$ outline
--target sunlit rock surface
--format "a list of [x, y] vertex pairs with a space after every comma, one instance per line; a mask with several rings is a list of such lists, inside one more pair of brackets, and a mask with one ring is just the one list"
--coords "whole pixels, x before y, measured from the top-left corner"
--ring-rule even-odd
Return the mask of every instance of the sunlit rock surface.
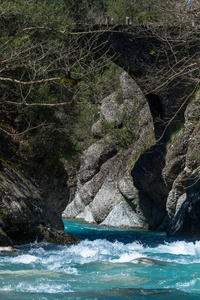
[[[193, 172], [198, 173], [200, 164], [200, 141], [199, 137], [200, 127], [200, 100], [198, 91], [184, 107], [179, 118], [169, 131], [165, 130], [162, 122], [156, 120], [162, 111], [162, 102], [164, 98], [160, 100], [153, 96], [146, 101], [141, 91], [134, 81], [124, 72], [121, 78], [122, 96], [119, 101], [118, 95], [113, 94], [107, 98], [103, 99], [99, 108], [100, 118], [92, 127], [93, 134], [98, 138], [97, 142], [86, 149], [83, 155], [81, 166], [77, 174], [77, 189], [74, 199], [65, 209], [63, 216], [69, 218], [81, 218], [88, 222], [102, 224], [107, 226], [144, 228], [149, 229], [167, 230], [168, 235], [184, 237], [199, 237], [198, 220], [194, 212], [200, 210], [198, 199], [200, 191], [197, 187], [198, 181], [188, 189], [188, 183]], [[134, 118], [134, 125], [131, 129], [133, 137], [132, 144], [125, 149], [120, 149], [113, 141], [109, 135], [105, 136], [102, 131], [102, 124], [106, 122], [115, 125], [120, 131], [123, 127], [122, 115], [125, 109], [130, 117], [129, 123]], [[170, 113], [176, 113], [177, 107], [170, 107]], [[165, 102], [164, 115], [167, 106]], [[155, 143], [155, 136], [159, 142]]]

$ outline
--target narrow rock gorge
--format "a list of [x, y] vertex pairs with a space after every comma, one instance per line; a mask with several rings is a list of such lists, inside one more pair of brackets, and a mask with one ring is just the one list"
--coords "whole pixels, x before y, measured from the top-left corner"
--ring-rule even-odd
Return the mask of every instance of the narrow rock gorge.
[[[200, 128], [200, 95], [197, 91], [185, 107], [182, 120], [176, 125], [176, 129], [170, 134], [162, 134], [164, 126], [162, 120], [164, 112], [162, 101], [153, 95], [144, 96], [141, 90], [136, 83], [125, 71], [120, 78], [121, 89], [103, 99], [99, 104], [99, 119], [91, 128], [95, 141], [84, 152], [81, 159], [80, 167], [77, 171], [77, 182], [75, 194], [68, 185], [68, 176], [65, 170], [50, 180], [47, 176], [37, 180], [31, 180], [10, 162], [1, 160], [0, 168], [1, 190], [0, 220], [1, 224], [0, 242], [2, 246], [38, 241], [45, 241], [65, 244], [78, 243], [78, 239], [63, 231], [62, 217], [82, 219], [86, 221], [112, 227], [146, 229], [166, 231], [169, 236], [189, 238], [200, 238], [199, 210], [200, 192], [199, 186], [200, 146], [199, 132]], [[2, 148], [7, 144], [2, 137]], [[174, 114], [178, 108], [174, 105]]]
[[[133, 1], [129, 3], [118, 1], [103, 1], [99, 7], [98, 1], [49, 1], [31, 1], [27, 7], [23, 1], [4, 1], [0, 6], [1, 38], [0, 81], [0, 246], [39, 242], [51, 242], [65, 244], [79, 243], [78, 239], [65, 232], [62, 218], [82, 219], [88, 222], [114, 227], [165, 231], [170, 236], [200, 239], [200, 233], [200, 136], [200, 95], [199, 84], [200, 46], [199, 5], [193, 1], [165, 1], [152, 3]], [[127, 11], [131, 16], [124, 15]]]
[[[99, 106], [99, 120], [92, 126], [91, 130], [96, 138], [96, 142], [86, 149], [81, 160], [81, 165], [77, 173], [77, 188], [74, 199], [68, 205], [62, 215], [67, 218], [79, 218], [89, 222], [116, 227], [127, 227], [167, 231], [169, 236], [199, 237], [198, 228], [198, 219], [195, 215], [199, 197], [199, 168], [200, 162], [199, 147], [200, 111], [199, 92], [191, 98], [180, 120], [176, 125], [176, 129], [170, 133], [162, 134], [164, 126], [161, 115], [164, 109], [168, 113], [166, 103], [164, 108], [158, 97], [151, 95], [144, 96], [135, 82], [127, 73], [123, 73], [120, 78], [122, 93], [121, 100], [116, 92], [102, 100]], [[120, 148], [118, 141], [113, 139], [110, 133], [103, 134], [104, 124], [112, 124], [115, 129], [122, 133], [127, 124], [127, 119], [129, 124], [134, 121], [131, 127], [132, 141], [128, 148]], [[170, 115], [176, 114], [177, 106], [170, 107]], [[183, 229], [189, 220], [188, 230]], [[126, 125], [123, 119], [126, 114]]]

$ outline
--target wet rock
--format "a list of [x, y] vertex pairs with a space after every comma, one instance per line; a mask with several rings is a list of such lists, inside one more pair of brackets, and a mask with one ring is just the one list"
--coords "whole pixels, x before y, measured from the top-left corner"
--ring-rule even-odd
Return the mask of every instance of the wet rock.
[[79, 243], [82, 240], [74, 236], [69, 233], [59, 230], [55, 230], [51, 228], [41, 225], [39, 226], [38, 227], [38, 232], [37, 241], [40, 242], [48, 242], [56, 244], [66, 245], [70, 245]]
[[[85, 207], [89, 205], [94, 199], [97, 194], [101, 188], [103, 184], [105, 179], [110, 171], [113, 165], [113, 160], [111, 159], [109, 160], [103, 164], [101, 166], [98, 173], [92, 177], [89, 181], [84, 184], [81, 184], [78, 180], [78, 188], [74, 198], [72, 202], [68, 205], [63, 213], [63, 217], [68, 218], [74, 218], [76, 217], [85, 210]], [[95, 157], [95, 152], [94, 155]]]
[[13, 246], [13, 242], [12, 241], [2, 229], [0, 227], [0, 246], [8, 247], [12, 247]]
[[84, 219], [86, 222], [91, 223], [96, 223], [94, 219], [89, 205], [87, 205], [82, 212], [77, 215], [76, 216], [77, 219]]
[[17, 250], [17, 249], [11, 246], [2, 246], [4, 247], [0, 247], [0, 251], [1, 251], [5, 252], [3, 251], [10, 252], [14, 252], [12, 251], [16, 252]]
[[167, 232], [168, 236], [178, 237], [185, 238], [189, 238], [200, 239], [200, 179], [199, 168], [193, 172], [193, 173], [188, 180], [186, 188], [186, 200], [184, 201], [174, 217], [171, 221], [168, 226]]
[[[198, 236], [198, 227], [196, 227], [196, 234], [194, 228], [191, 228], [191, 224], [196, 222], [193, 210], [188, 208], [188, 199], [192, 199], [192, 194], [194, 189], [194, 194], [198, 199], [198, 195], [195, 190], [196, 190], [195, 184], [190, 185], [192, 186], [188, 190], [188, 182], [191, 181], [190, 177], [192, 173], [197, 171], [200, 163], [199, 150], [200, 145], [199, 134], [200, 126], [199, 122], [200, 110], [200, 105], [198, 92], [196, 96], [189, 104], [185, 112], [185, 121], [184, 128], [179, 132], [176, 135], [168, 150], [167, 159], [177, 157], [181, 164], [179, 169], [173, 173], [173, 177], [176, 177], [172, 184], [172, 188], [169, 193], [166, 205], [168, 217], [167, 231], [169, 235], [180, 237], [186, 236], [190, 238]], [[189, 222], [187, 230], [184, 220], [188, 214], [187, 222]], [[170, 176], [166, 176], [168, 182], [169, 184]], [[190, 200], [192, 204], [195, 200]], [[184, 225], [186, 229], [183, 229]]]
[[180, 206], [180, 203], [184, 200], [181, 200], [185, 198], [185, 188], [187, 181], [188, 178], [190, 174], [189, 169], [188, 171], [186, 167], [177, 177], [173, 183], [171, 191], [169, 192], [166, 204], [166, 208], [168, 213], [169, 219], [173, 218], [177, 211]]
[[163, 261], [149, 258], [145, 257], [140, 257], [142, 258], [135, 259], [131, 261], [131, 263], [140, 265], [151, 266], [155, 265], [159, 266], [163, 266], [174, 265], [174, 263], [168, 262]]

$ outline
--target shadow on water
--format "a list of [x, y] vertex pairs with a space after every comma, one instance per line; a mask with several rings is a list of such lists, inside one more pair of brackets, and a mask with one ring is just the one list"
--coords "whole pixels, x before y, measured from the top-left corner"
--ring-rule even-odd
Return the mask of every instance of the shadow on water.
[[77, 292], [59, 293], [48, 294], [44, 293], [39, 293], [39, 299], [37, 293], [33, 293], [9, 292], [0, 292], [0, 299], [5, 300], [34, 300], [38, 299], [47, 300], [66, 300], [64, 299], [73, 300], [104, 300], [111, 300], [109, 299], [119, 300], [123, 299], [124, 300], [132, 299], [141, 300], [153, 300], [157, 299], [174, 300], [195, 300], [199, 299], [197, 295], [193, 294], [193, 295], [181, 292], [171, 289], [145, 290], [147, 289], [120, 289], [116, 289], [104, 290], [97, 290]]
[[111, 242], [119, 241], [125, 244], [136, 242], [143, 244], [143, 246], [151, 247], [155, 247], [161, 244], [165, 244], [167, 242], [169, 243], [183, 239], [179, 239], [166, 237], [165, 233], [149, 231], [137, 230], [133, 229], [129, 229], [109, 228], [92, 224], [85, 223], [84, 221], [71, 220], [67, 219], [63, 219], [65, 227], [65, 231], [66, 231], [84, 240], [87, 239], [93, 241], [99, 239], [105, 239]]

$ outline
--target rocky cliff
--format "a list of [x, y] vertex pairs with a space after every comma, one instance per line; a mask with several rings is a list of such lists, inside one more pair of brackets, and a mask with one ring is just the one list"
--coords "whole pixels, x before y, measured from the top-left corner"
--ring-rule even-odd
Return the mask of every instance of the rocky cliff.
[[[123, 73], [120, 79], [121, 85], [121, 93], [117, 92], [103, 99], [99, 107], [99, 119], [92, 127], [92, 131], [97, 141], [86, 149], [82, 157], [80, 168], [77, 173], [77, 190], [73, 200], [64, 211], [63, 216], [67, 218], [80, 218], [86, 221], [110, 226], [127, 227], [148, 228], [152, 222], [150, 203], [148, 198], [140, 202], [139, 191], [134, 187], [131, 175], [131, 169], [142, 152], [154, 143], [153, 124], [149, 107], [141, 91], [135, 82], [129, 77], [127, 73]], [[116, 135], [113, 139], [113, 133], [109, 132], [105, 134], [104, 129], [105, 125], [112, 124]], [[127, 138], [131, 139], [129, 145], [123, 145]], [[132, 134], [127, 136], [127, 130]]]
[[[31, 180], [15, 166], [7, 161], [0, 159], [0, 244], [6, 246], [37, 241], [57, 242], [63, 244], [77, 243], [79, 240], [63, 232], [62, 213], [64, 217], [84, 219], [86, 221], [108, 226], [160, 230], [167, 231], [167, 235], [188, 238], [200, 238], [200, 223], [199, 219], [200, 191], [199, 169], [200, 163], [200, 140], [199, 136], [200, 126], [200, 95], [198, 91], [188, 101], [181, 113], [180, 118], [175, 120], [177, 125], [165, 131], [166, 127], [164, 121], [169, 112], [167, 106], [174, 98], [163, 106], [164, 99], [150, 94], [145, 97], [139, 87], [127, 73], [123, 73], [120, 78], [121, 89], [102, 100], [99, 106], [99, 118], [91, 129], [96, 140], [82, 155], [80, 167], [77, 173], [77, 186], [74, 198], [69, 204], [70, 192], [67, 183], [67, 173], [56, 173], [53, 179], [44, 176], [38, 182]], [[178, 107], [174, 105], [170, 109], [170, 115], [176, 114]], [[3, 138], [1, 147], [4, 142]]]
[[[176, 92], [170, 100], [156, 98], [156, 95], [147, 95], [146, 100], [137, 84], [125, 72], [121, 77], [122, 98], [119, 104], [118, 94], [115, 93], [102, 100], [99, 110], [100, 117], [97, 123], [93, 125], [92, 130], [97, 139], [96, 143], [92, 144], [83, 154], [80, 168], [77, 174], [77, 190], [73, 200], [65, 210], [63, 216], [69, 218], [81, 218], [87, 221], [109, 226], [141, 228], [167, 230], [168, 235], [188, 237], [199, 237], [200, 233], [198, 229], [199, 225], [198, 211], [200, 190], [199, 189], [199, 168], [200, 164], [199, 145], [200, 109], [199, 92], [193, 95], [181, 111], [174, 127], [172, 125], [169, 131], [164, 129], [165, 125], [163, 121], [166, 115], [173, 117], [179, 108], [175, 105], [167, 110], [167, 106], [175, 97]], [[120, 138], [127, 132], [123, 129], [128, 126], [131, 131], [132, 141], [127, 147], [119, 148]], [[111, 124], [118, 132], [119, 139], [113, 139], [111, 133], [103, 134], [104, 123]], [[126, 114], [126, 123], [123, 119]], [[190, 225], [186, 226], [189, 219]], [[134, 124], [130, 125], [134, 119]]]

